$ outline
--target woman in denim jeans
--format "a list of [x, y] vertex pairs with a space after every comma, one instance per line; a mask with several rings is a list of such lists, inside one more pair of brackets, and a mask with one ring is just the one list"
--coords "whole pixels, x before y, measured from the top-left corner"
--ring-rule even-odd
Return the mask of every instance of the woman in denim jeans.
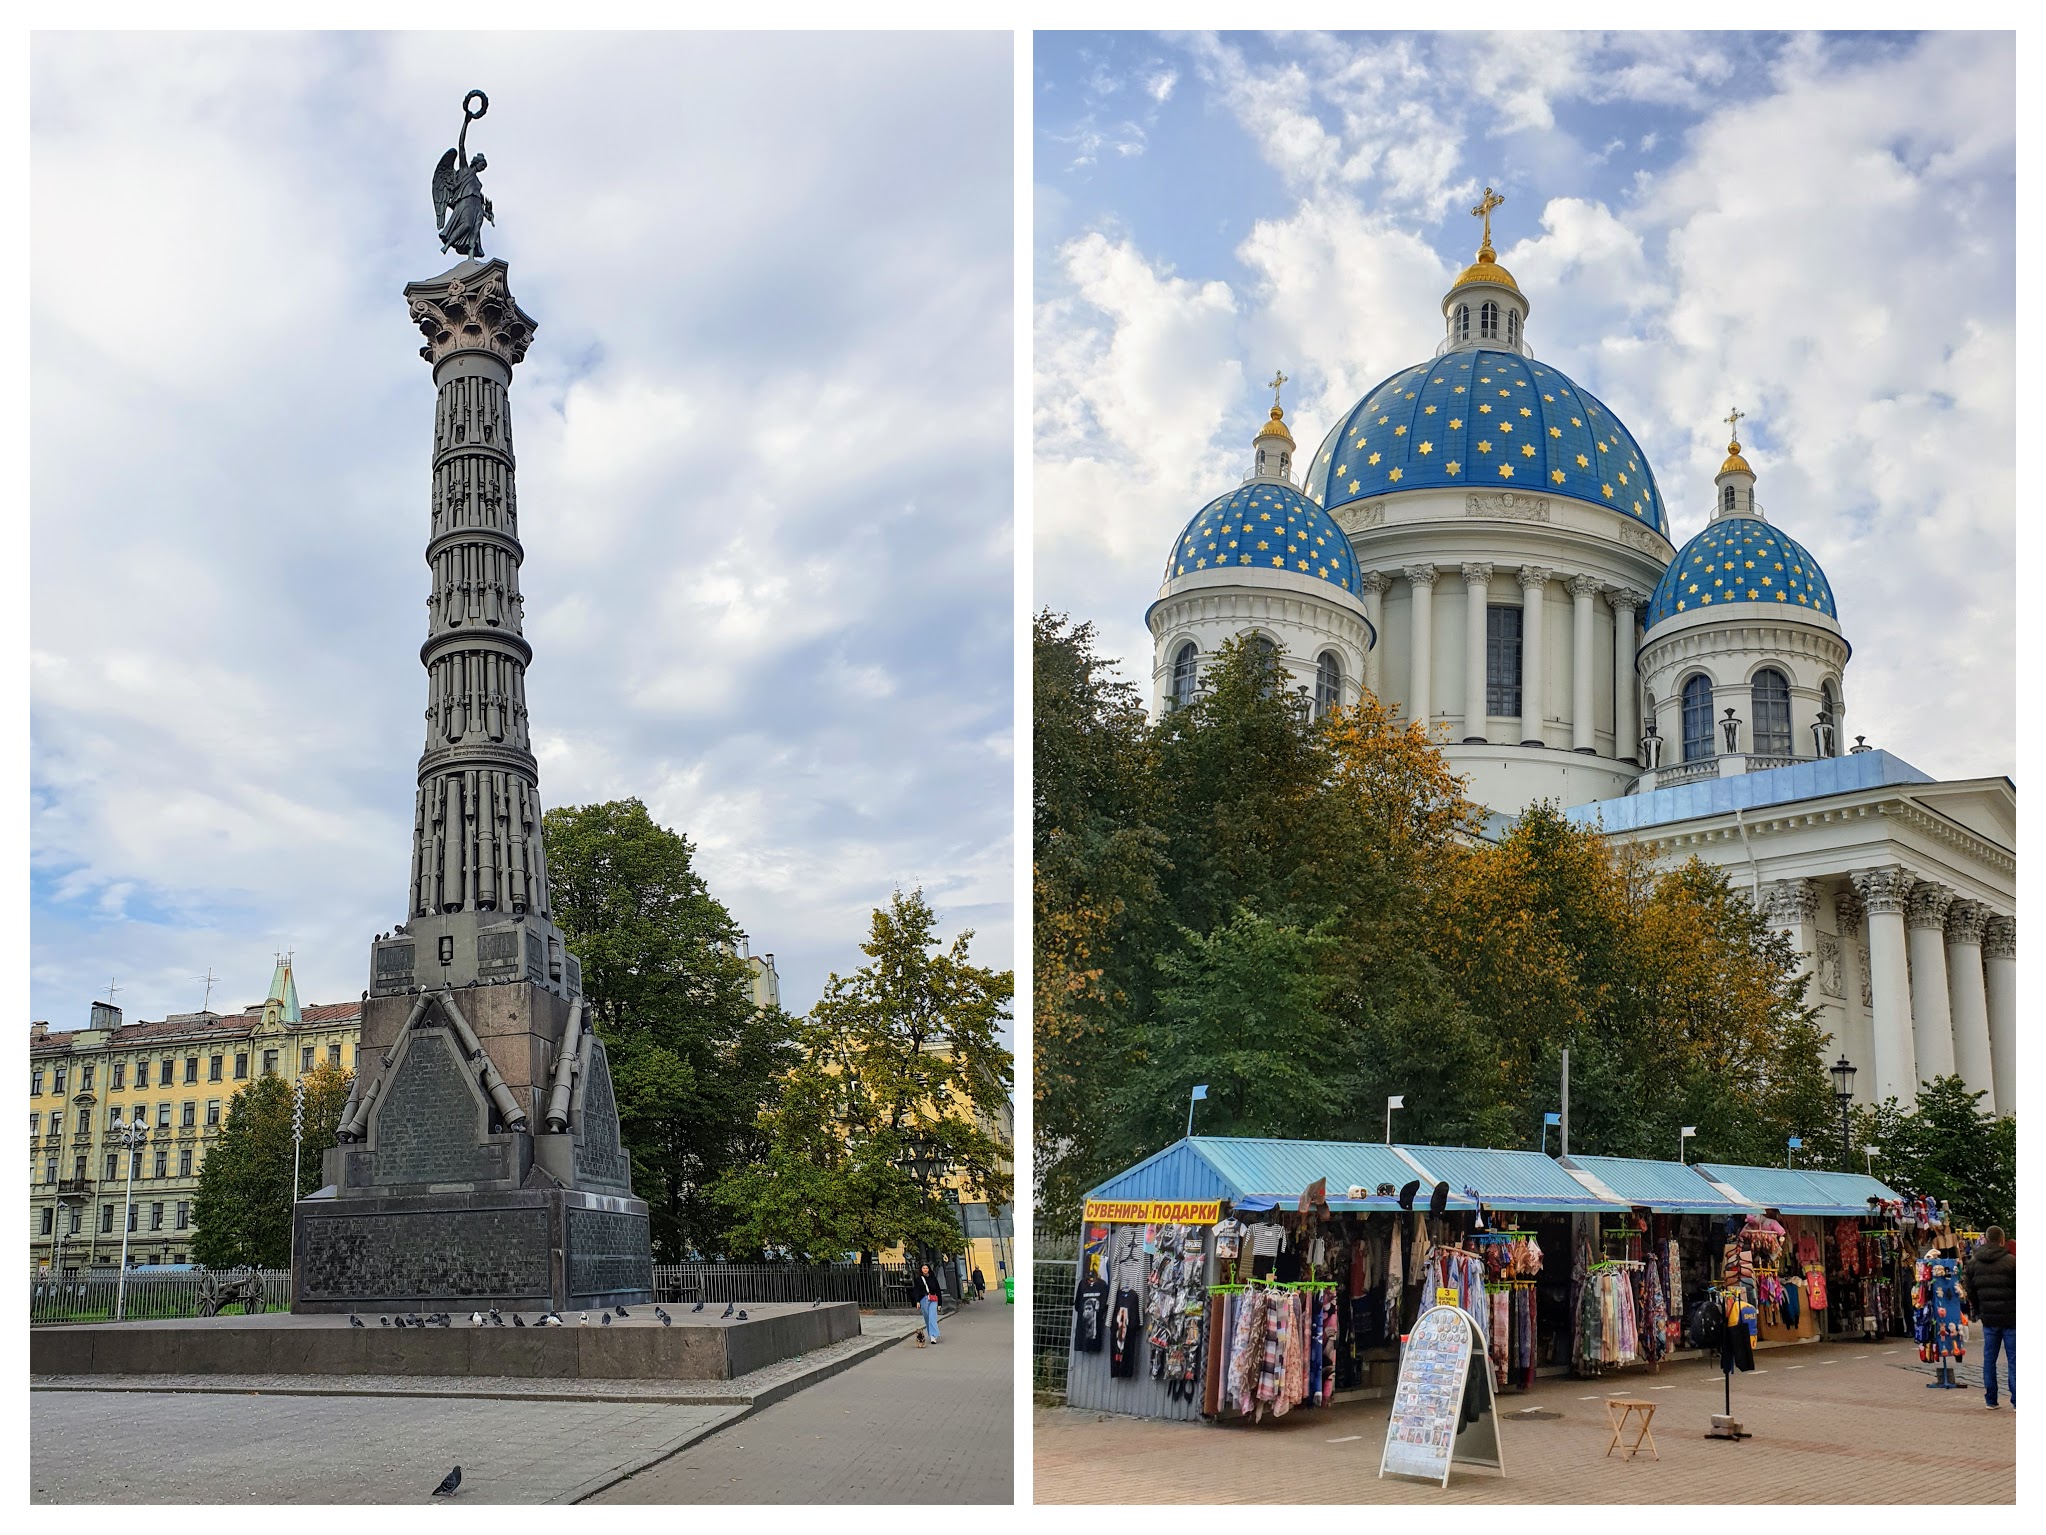
[[912, 1282], [912, 1293], [922, 1314], [928, 1341], [933, 1344], [940, 1341], [938, 1322], [939, 1303], [942, 1293], [928, 1264], [923, 1264]]

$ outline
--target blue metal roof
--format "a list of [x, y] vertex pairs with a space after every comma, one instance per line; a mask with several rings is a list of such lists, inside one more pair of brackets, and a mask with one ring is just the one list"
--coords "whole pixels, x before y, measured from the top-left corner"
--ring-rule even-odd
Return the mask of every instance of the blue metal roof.
[[1581, 1170], [1631, 1206], [1641, 1206], [1660, 1213], [1734, 1214], [1761, 1207], [1736, 1204], [1690, 1165], [1640, 1159], [1572, 1155], [1558, 1164]]
[[[1182, 1140], [1089, 1191], [1089, 1199], [1203, 1200], [1221, 1198], [1234, 1202], [1257, 1197], [1272, 1198], [1290, 1206], [1315, 1180], [1326, 1178], [1329, 1205], [1337, 1210], [1397, 1210], [1397, 1198], [1346, 1199], [1345, 1192], [1354, 1185], [1374, 1190], [1382, 1182], [1399, 1187], [1418, 1178], [1416, 1172], [1388, 1146], [1372, 1143], [1220, 1137], [1196, 1137]], [[1469, 1201], [1457, 1197], [1456, 1208], [1469, 1208]], [[1425, 1205], [1425, 1187], [1415, 1202]]]
[[1722, 1164], [1700, 1164], [1700, 1171], [1754, 1203], [1786, 1214], [1828, 1216], [1867, 1215], [1867, 1199], [1871, 1193], [1888, 1200], [1900, 1197], [1876, 1180], [1859, 1175], [1819, 1173], [1782, 1168], [1770, 1168]]
[[1684, 545], [1658, 582], [1643, 619], [1645, 632], [1682, 612], [1740, 605], [1773, 607], [1794, 617], [1813, 612], [1838, 621], [1832, 590], [1815, 557], [1787, 535], [1756, 516], [1720, 516]]
[[1896, 785], [1929, 784], [1936, 780], [1886, 751], [1872, 750], [1722, 778], [1707, 779], [1621, 798], [1602, 800], [1566, 809], [1562, 814], [1573, 823], [1618, 832], [1774, 805], [1787, 804], [1830, 795]]
[[1224, 566], [1284, 571], [1327, 581], [1356, 596], [1360, 593], [1354, 554], [1348, 539], [1327, 512], [1285, 482], [1256, 479], [1211, 501], [1189, 521], [1169, 555], [1164, 578], [1167, 582], [1203, 570]]
[[1399, 1148], [1428, 1173], [1430, 1182], [1445, 1182], [1458, 1194], [1468, 1186], [1474, 1188], [1483, 1202], [1508, 1210], [1563, 1211], [1617, 1208], [1593, 1193], [1547, 1155], [1540, 1152], [1404, 1146]]
[[1669, 524], [1644, 452], [1615, 414], [1557, 369], [1512, 352], [1463, 348], [1403, 370], [1380, 383], [1334, 425], [1309, 466], [1303, 488], [1308, 498], [1332, 512], [1346, 503], [1415, 489], [1447, 488], [1500, 489], [1569, 496], [1623, 513], [1668, 537]]

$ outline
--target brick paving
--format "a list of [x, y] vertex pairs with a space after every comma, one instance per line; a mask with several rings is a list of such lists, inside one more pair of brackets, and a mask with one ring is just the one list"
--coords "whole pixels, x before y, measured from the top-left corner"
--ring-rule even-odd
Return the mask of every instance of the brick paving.
[[932, 1350], [901, 1342], [854, 1368], [690, 1445], [674, 1456], [595, 1495], [589, 1502], [657, 1504], [730, 1503], [1010, 1503], [1014, 1496], [1014, 1345], [1017, 1308], [982, 1302], [942, 1320], [940, 1346]]
[[[1733, 1377], [1734, 1416], [1755, 1437], [1735, 1443], [1703, 1437], [1724, 1396], [1717, 1365], [1689, 1362], [1592, 1381], [1543, 1380], [1530, 1392], [1501, 1399], [1505, 1474], [1453, 1468], [1449, 1487], [1376, 1477], [1388, 1405], [1378, 1401], [1299, 1411], [1261, 1425], [1164, 1423], [1043, 1407], [1034, 1412], [1035, 1497], [1038, 1503], [1810, 1503], [1875, 1504], [2015, 1503], [2015, 1412], [1985, 1410], [1979, 1390], [1929, 1391], [1913, 1346], [1903, 1339], [1869, 1345], [1831, 1344], [1764, 1350], [1755, 1373]], [[1610, 1434], [1601, 1399], [1611, 1393], [1657, 1402], [1654, 1431], [1661, 1459], [1604, 1457]], [[1556, 1417], [1519, 1416], [1528, 1407]]]

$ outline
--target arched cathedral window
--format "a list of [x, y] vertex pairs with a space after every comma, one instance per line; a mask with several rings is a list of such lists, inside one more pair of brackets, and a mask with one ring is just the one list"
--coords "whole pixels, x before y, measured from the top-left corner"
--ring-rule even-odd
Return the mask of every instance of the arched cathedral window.
[[1753, 750], [1762, 755], [1789, 755], [1792, 750], [1790, 689], [1787, 680], [1779, 670], [1766, 668], [1756, 674], [1751, 683], [1752, 732]]
[[1333, 651], [1325, 651], [1320, 655], [1317, 665], [1315, 701], [1315, 718], [1323, 718], [1341, 702], [1342, 677], [1340, 659]]
[[1682, 689], [1681, 700], [1683, 747], [1683, 760], [1687, 762], [1710, 758], [1716, 755], [1713, 734], [1713, 689], [1709, 677], [1699, 673], [1687, 680]]
[[1722, 509], [1729, 511], [1734, 509], [1736, 496], [1735, 486], [1729, 485], [1722, 487], [1721, 500]]
[[1196, 681], [1197, 646], [1190, 641], [1183, 644], [1175, 654], [1172, 670], [1170, 697], [1173, 708], [1187, 707], [1193, 701]]
[[1509, 346], [1517, 349], [1520, 341], [1519, 328], [1519, 317], [1516, 311], [1508, 310], [1506, 318], [1507, 339]]
[[1499, 307], [1496, 302], [1487, 300], [1481, 305], [1479, 315], [1481, 339], [1497, 339], [1499, 332]]
[[1458, 305], [1455, 315], [1455, 333], [1457, 341], [1469, 341], [1471, 332], [1471, 317], [1469, 304]]

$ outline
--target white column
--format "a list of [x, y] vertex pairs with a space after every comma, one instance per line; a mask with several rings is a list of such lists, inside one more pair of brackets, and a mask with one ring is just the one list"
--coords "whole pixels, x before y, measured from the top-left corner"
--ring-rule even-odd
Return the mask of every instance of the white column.
[[1410, 585], [1411, 595], [1410, 621], [1411, 625], [1410, 649], [1409, 717], [1427, 726], [1431, 721], [1432, 613], [1432, 591], [1439, 572], [1433, 564], [1406, 566], [1403, 573]]
[[1646, 601], [1645, 594], [1629, 588], [1612, 588], [1607, 595], [1614, 614], [1615, 758], [1640, 761], [1638, 713], [1640, 686], [1636, 670], [1635, 614]]
[[1589, 754], [1594, 751], [1595, 708], [1593, 694], [1593, 633], [1594, 599], [1602, 584], [1596, 576], [1579, 574], [1568, 583], [1573, 600], [1572, 698], [1572, 751]]
[[1526, 746], [1543, 746], [1542, 725], [1544, 713], [1543, 682], [1542, 623], [1545, 588], [1551, 573], [1547, 569], [1530, 565], [1520, 567], [1517, 574], [1523, 591], [1521, 702], [1521, 745]]
[[1820, 896], [1819, 886], [1814, 880], [1802, 878], [1776, 881], [1764, 887], [1765, 908], [1770, 925], [1785, 929], [1797, 951], [1798, 974], [1811, 976], [1816, 942], [1815, 924]]
[[1489, 582], [1493, 568], [1490, 563], [1465, 563], [1460, 568], [1466, 587], [1466, 647], [1464, 689], [1464, 741], [1469, 744], [1487, 742], [1487, 655]]
[[1994, 1100], [1999, 1114], [2015, 1114], [2017, 1100], [2015, 1080], [2016, 987], [2015, 966], [2015, 917], [1989, 916], [1984, 927], [1983, 944], [1987, 1017], [1990, 1038]]
[[1921, 881], [1913, 886], [1907, 905], [1908, 944], [1912, 1022], [1916, 1061], [1921, 1081], [1955, 1073], [1955, 1052], [1946, 969], [1944, 917], [1955, 896], [1952, 890], [1932, 882]]
[[1383, 594], [1390, 586], [1390, 578], [1379, 570], [1360, 571], [1359, 581], [1360, 593], [1373, 637], [1373, 644], [1365, 655], [1363, 685], [1376, 697], [1382, 696], [1382, 656], [1384, 643]]
[[1907, 1110], [1914, 1102], [1919, 1079], [1914, 1052], [1903, 915], [1913, 878], [1903, 870], [1894, 868], [1856, 873], [1850, 877], [1866, 912], [1871, 978], [1872, 1041], [1877, 1101], [1894, 1095]]
[[1859, 1069], [1854, 1083], [1858, 1101], [1867, 1104], [1879, 1103], [1871, 1022], [1863, 996], [1861, 981], [1866, 956], [1865, 907], [1850, 887], [1836, 893], [1834, 907], [1836, 930], [1841, 948], [1840, 999], [1845, 1019], [1837, 1044]]
[[1983, 927], [1992, 913], [1978, 901], [1956, 900], [1948, 910], [1945, 929], [1947, 977], [1956, 1069], [1971, 1090], [1988, 1093], [1982, 1105], [1991, 1112], [2014, 1111], [2016, 1105], [2000, 1105], [1994, 1095], [1993, 1066], [1982, 950]]

